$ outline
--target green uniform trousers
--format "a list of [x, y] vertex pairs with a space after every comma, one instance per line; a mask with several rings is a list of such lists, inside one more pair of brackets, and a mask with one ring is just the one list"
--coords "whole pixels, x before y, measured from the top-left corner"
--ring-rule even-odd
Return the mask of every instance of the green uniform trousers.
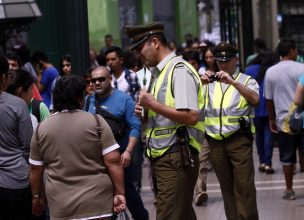
[[257, 220], [259, 219], [258, 215], [256, 197], [256, 192], [254, 180], [254, 168], [252, 152], [252, 142], [239, 132], [238, 134], [234, 134], [230, 137], [224, 140], [220, 141], [215, 140], [210, 137], [207, 138], [210, 148], [210, 159], [220, 184], [221, 191], [223, 197], [226, 216], [228, 220]]
[[192, 158], [193, 156], [195, 167], [183, 167], [180, 152], [175, 152], [173, 153], [169, 153], [160, 158], [152, 161], [152, 171], [156, 181], [157, 195], [157, 205], [156, 220], [197, 220], [196, 215], [192, 206], [193, 194], [196, 181], [197, 181], [199, 164], [198, 155], [192, 152]]

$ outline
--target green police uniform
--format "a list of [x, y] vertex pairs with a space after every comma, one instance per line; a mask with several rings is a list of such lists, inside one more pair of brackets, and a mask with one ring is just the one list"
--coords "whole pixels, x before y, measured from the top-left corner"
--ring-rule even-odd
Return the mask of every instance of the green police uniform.
[[[151, 160], [153, 174], [156, 180], [157, 194], [157, 209], [156, 220], [182, 220], [184, 219], [195, 220], [196, 216], [192, 206], [193, 193], [198, 174], [198, 154], [202, 141], [204, 133], [203, 111], [202, 110], [204, 103], [202, 86], [198, 75], [191, 65], [184, 60], [171, 53], [162, 60], [152, 72], [156, 76], [151, 93], [158, 102], [170, 107], [176, 108], [177, 93], [173, 91], [180, 76], [184, 77], [185, 81], [179, 89], [189, 96], [195, 95], [196, 110], [200, 112], [200, 117], [199, 122], [192, 126], [187, 125], [186, 128], [189, 135], [191, 152], [194, 166], [184, 167], [181, 158], [181, 154], [177, 145], [176, 132], [177, 128], [184, 125], [179, 124], [157, 113], [150, 110], [148, 112], [148, 124], [147, 135], [148, 145], [147, 154]], [[132, 44], [132, 49], [135, 49], [148, 39], [152, 35], [158, 33], [163, 32], [163, 26], [160, 22], [148, 25], [142, 25], [127, 27], [127, 35], [131, 38]], [[194, 94], [188, 93], [186, 85], [196, 88]], [[184, 104], [187, 106], [187, 100]]]
[[[252, 141], [246, 137], [241, 129], [239, 121], [241, 117], [252, 124], [247, 131], [255, 132], [253, 122], [254, 112], [253, 108], [234, 86], [221, 83], [216, 81], [207, 85], [207, 94], [205, 111], [206, 119], [205, 117], [207, 139], [210, 146], [210, 158], [219, 181], [224, 201], [225, 212], [228, 220], [244, 219], [249, 220], [254, 220], [258, 219], [258, 214], [256, 200], [256, 191], [254, 183], [254, 169], [252, 153]], [[226, 62], [236, 56], [237, 51], [234, 47], [227, 43], [222, 42], [215, 48], [215, 57], [217, 61]], [[244, 74], [236, 72], [231, 76], [237, 82], [246, 86], [250, 85], [258, 93], [258, 87], [256, 81]]]

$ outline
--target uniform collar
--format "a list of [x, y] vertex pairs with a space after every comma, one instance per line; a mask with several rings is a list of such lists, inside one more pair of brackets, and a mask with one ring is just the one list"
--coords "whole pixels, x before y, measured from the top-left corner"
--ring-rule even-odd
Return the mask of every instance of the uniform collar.
[[172, 52], [170, 53], [166, 56], [165, 56], [161, 62], [156, 66], [157, 67], [153, 69], [154, 72], [156, 68], [157, 70], [157, 72], [160, 73], [166, 65], [172, 58], [176, 56], [175, 52]]

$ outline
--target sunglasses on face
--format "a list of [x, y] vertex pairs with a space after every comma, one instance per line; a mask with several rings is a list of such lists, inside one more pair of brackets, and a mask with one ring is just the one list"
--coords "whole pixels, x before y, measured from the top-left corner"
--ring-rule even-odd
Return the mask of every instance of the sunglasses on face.
[[106, 79], [106, 77], [99, 77], [97, 78], [91, 78], [91, 81], [94, 85], [96, 82], [96, 81], [100, 82], [100, 83], [105, 81]]

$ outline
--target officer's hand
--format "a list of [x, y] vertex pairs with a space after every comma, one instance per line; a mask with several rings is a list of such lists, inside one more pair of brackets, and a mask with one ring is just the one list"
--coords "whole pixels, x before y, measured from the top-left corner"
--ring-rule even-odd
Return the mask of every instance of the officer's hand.
[[137, 104], [136, 102], [134, 113], [135, 111], [135, 113], [138, 117], [142, 117], [142, 111], [143, 107], [139, 104], [141, 103], [139, 101]]
[[209, 72], [211, 71], [206, 71], [205, 74], [200, 77], [201, 79], [202, 84], [205, 84], [203, 85], [210, 83], [211, 82], [210, 77], [211, 76], [215, 73]]
[[220, 82], [222, 82], [226, 84], [230, 84], [229, 85], [234, 83], [235, 82], [233, 78], [232, 78], [230, 74], [224, 71], [220, 71], [216, 73], [216, 77], [217, 75], [220, 80]]
[[124, 151], [121, 155], [121, 160], [124, 168], [128, 167], [130, 165], [132, 157], [130, 152], [128, 151]]
[[141, 106], [147, 109], [151, 108], [151, 107], [155, 101], [155, 100], [152, 94], [150, 93], [148, 93], [144, 90], [143, 89], [140, 93], [139, 98], [139, 102]]

